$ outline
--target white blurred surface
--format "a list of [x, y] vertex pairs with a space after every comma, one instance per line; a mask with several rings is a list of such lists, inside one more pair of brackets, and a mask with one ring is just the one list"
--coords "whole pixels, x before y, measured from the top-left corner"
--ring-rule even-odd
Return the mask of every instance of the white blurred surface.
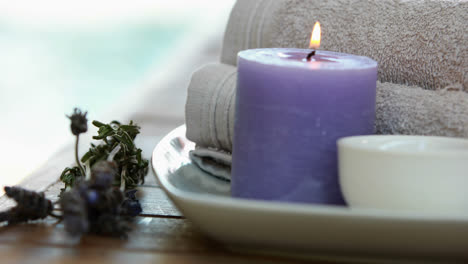
[[218, 22], [219, 15], [228, 12], [233, 4], [234, 0], [221, 0], [217, 1], [209, 0], [134, 0], [130, 1], [120, 0], [88, 0], [74, 1], [52, 0], [31, 1], [29, 0], [17, 0], [13, 1], [5, 0], [0, 0], [0, 18], [17, 23], [23, 23], [37, 26], [53, 24], [56, 25], [89, 25], [93, 27], [98, 27], [107, 23], [113, 24], [117, 22], [139, 21], [146, 20], [159, 21], [163, 23], [176, 23], [186, 20], [196, 23], [201, 19]]
[[234, 0], [216, 1], [162, 0], [142, 1], [60, 1], [56, 0], [28, 1], [24, 0], [6, 1], [0, 0], [0, 119], [2, 126], [0, 141], [2, 148], [0, 155], [0, 186], [17, 183], [39, 166], [62, 145], [72, 138], [65, 114], [69, 114], [76, 105], [88, 111], [90, 121], [101, 117], [129, 94], [139, 92], [143, 82], [158, 72], [164, 72], [165, 65], [181, 59], [180, 53], [173, 50], [190, 44], [190, 38], [202, 37], [213, 31], [222, 31]]

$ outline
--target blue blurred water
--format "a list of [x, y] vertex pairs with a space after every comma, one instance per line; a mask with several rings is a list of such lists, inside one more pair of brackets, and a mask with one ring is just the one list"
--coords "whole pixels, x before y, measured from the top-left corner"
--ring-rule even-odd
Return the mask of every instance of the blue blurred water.
[[96, 28], [36, 27], [6, 24], [0, 21], [0, 120], [2, 127], [0, 134], [0, 145], [4, 148], [0, 153], [0, 172], [22, 175], [28, 173], [45, 161], [63, 142], [69, 140], [68, 121], [65, 117], [65, 113], [70, 113], [74, 106], [79, 106], [89, 111], [91, 120], [107, 109], [116, 101], [130, 92], [138, 92], [137, 85], [151, 74], [151, 70], [164, 67], [163, 63], [172, 53], [175, 45], [190, 28], [190, 24], [171, 24], [163, 25], [152, 23], [110, 25]]
[[[63, 95], [63, 104], [67, 109], [74, 105], [78, 105], [93, 112], [99, 112], [124, 93], [128, 89], [140, 81], [150, 68], [159, 62], [164, 60], [177, 40], [181, 37], [188, 27], [184, 25], [168, 25], [141, 24], [137, 25], [124, 25], [96, 30], [77, 30], [73, 31], [45, 30], [36, 30], [6, 26], [0, 27], [0, 59], [0, 74], [5, 71], [11, 74], [0, 76], [0, 90], [2, 94], [7, 89], [21, 90], [25, 91], [39, 89], [45, 93], [56, 91]], [[8, 97], [0, 96], [0, 103]]]

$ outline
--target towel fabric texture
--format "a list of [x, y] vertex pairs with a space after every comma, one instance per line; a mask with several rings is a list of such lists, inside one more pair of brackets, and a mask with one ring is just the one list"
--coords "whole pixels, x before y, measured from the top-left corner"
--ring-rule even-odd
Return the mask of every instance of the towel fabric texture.
[[193, 74], [189, 85], [185, 113], [187, 130], [186, 134], [187, 138], [203, 147], [212, 147], [218, 149], [232, 150], [232, 141], [234, 117], [235, 92], [237, 73], [236, 67], [223, 64], [209, 64]]
[[[438, 135], [439, 136], [468, 137], [468, 92], [441, 90], [435, 91], [425, 90], [419, 87], [377, 82], [377, 89], [376, 114], [375, 130], [377, 134]], [[210, 64], [194, 73], [189, 88], [186, 108], [187, 138], [195, 142], [201, 147], [213, 147], [217, 149], [222, 149], [228, 152], [232, 150], [232, 139], [235, 109], [236, 67], [224, 64]]]
[[429, 90], [446, 89], [455, 89], [468, 91], [468, 1], [464, 0], [344, 0], [238, 0], [232, 11], [225, 34], [221, 59], [222, 63], [236, 65], [237, 53], [242, 50], [256, 48], [283, 47], [308, 48], [311, 31], [315, 22], [319, 20], [322, 25], [322, 38], [321, 49], [371, 57], [379, 63], [379, 81], [416, 86]]

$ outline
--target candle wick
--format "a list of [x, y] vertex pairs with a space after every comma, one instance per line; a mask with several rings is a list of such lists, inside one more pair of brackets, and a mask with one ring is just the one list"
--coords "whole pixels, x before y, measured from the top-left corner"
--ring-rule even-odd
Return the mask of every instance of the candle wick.
[[314, 56], [316, 52], [316, 50], [312, 50], [307, 56], [307, 58], [306, 56], [307, 61], [311, 61], [312, 56]]

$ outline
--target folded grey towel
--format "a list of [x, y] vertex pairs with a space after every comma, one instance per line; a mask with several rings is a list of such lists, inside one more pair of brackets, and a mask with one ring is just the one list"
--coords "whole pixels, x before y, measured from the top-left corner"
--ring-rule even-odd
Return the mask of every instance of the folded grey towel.
[[[433, 91], [425, 90], [415, 86], [408, 86], [390, 83], [383, 83], [377, 82], [377, 89], [376, 120], [375, 126], [376, 134], [403, 134], [432, 135], [462, 137], [468, 137], [468, 93], [461, 91], [451, 91], [447, 90]], [[186, 110], [187, 138], [197, 143], [198, 146], [225, 150], [229, 152], [232, 150], [232, 141], [235, 107], [235, 95], [237, 71], [236, 67], [223, 64], [210, 64], [194, 73], [188, 91]]]
[[197, 146], [195, 150], [190, 151], [189, 155], [191, 160], [195, 164], [206, 172], [217, 177], [221, 180], [228, 182], [231, 180], [231, 170], [232, 158], [231, 154], [224, 151], [218, 149], [206, 148], [201, 147]]
[[236, 67], [223, 64], [209, 64], [194, 73], [188, 88], [187, 100], [185, 110], [185, 115], [187, 130], [186, 134], [187, 138], [195, 142], [198, 146], [229, 150], [229, 152], [232, 148], [232, 141], [234, 117], [234, 106], [237, 71]]
[[417, 86], [433, 90], [450, 88], [468, 91], [468, 0], [430, 0], [426, 1], [416, 0], [299, 0], [238, 0], [232, 11], [226, 30], [221, 59], [222, 63], [236, 65], [237, 53], [242, 50], [255, 48], [284, 47], [307, 48], [312, 28], [317, 19], [322, 25], [322, 42], [321, 49], [371, 57], [379, 63], [379, 81]]

